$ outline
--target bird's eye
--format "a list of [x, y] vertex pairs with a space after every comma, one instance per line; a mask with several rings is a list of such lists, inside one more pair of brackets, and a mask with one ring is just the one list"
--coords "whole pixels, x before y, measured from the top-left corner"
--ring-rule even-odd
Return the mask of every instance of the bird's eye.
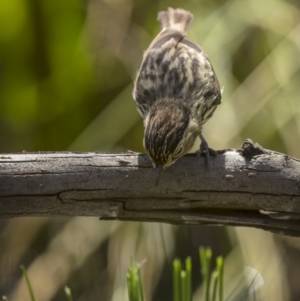
[[215, 92], [210, 90], [208, 91], [204, 94], [204, 98], [206, 99], [210, 99], [214, 98], [216, 94], [215, 93]]

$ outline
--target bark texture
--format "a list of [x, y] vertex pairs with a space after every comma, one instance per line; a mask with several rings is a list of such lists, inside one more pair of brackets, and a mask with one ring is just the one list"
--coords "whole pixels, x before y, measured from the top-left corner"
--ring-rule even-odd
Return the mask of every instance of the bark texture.
[[230, 225], [255, 227], [284, 234], [300, 236], [300, 160], [265, 149], [248, 139], [239, 150], [222, 150], [207, 162], [203, 156], [187, 155], [165, 170], [161, 176], [159, 186], [155, 185], [155, 173], [147, 155], [130, 153], [118, 154], [88, 153], [38, 153], [4, 154], [0, 155], [0, 218], [23, 216], [98, 216], [104, 219], [165, 222], [180, 224]]

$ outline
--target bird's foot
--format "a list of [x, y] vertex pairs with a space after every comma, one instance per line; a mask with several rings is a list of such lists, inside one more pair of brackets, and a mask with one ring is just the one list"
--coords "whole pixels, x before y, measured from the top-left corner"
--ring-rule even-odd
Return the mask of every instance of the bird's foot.
[[200, 148], [197, 152], [197, 156], [202, 156], [203, 154], [207, 157], [205, 158], [210, 158], [211, 156], [213, 157], [219, 155], [219, 153], [215, 150], [209, 147], [205, 148], [206, 147], [201, 147], [201, 146], [200, 144]]
[[208, 146], [208, 144], [204, 137], [200, 133], [200, 138], [201, 142], [200, 147], [197, 153], [197, 156], [201, 157], [204, 153], [205, 155], [207, 164], [209, 164], [210, 156], [217, 156], [218, 154], [218, 152]]

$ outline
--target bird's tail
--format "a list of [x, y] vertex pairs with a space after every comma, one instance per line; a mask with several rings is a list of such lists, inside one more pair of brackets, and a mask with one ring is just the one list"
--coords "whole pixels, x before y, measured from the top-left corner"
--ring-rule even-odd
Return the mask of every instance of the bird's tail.
[[162, 30], [169, 29], [178, 31], [184, 35], [188, 34], [187, 33], [188, 28], [193, 18], [193, 16], [191, 13], [180, 8], [175, 9], [171, 8], [168, 8], [168, 11], [162, 11], [158, 13], [158, 20], [161, 24]]

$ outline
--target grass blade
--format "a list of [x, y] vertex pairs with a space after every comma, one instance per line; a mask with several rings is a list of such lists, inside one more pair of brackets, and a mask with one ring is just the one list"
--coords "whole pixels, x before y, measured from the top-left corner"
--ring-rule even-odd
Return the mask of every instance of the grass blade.
[[145, 300], [144, 296], [144, 292], [141, 274], [141, 266], [138, 262], [137, 264], [133, 259], [131, 259], [131, 263], [128, 269], [127, 276], [127, 287], [128, 291], [129, 301], [143, 301]]
[[211, 268], [211, 264], [212, 252], [210, 248], [206, 248], [200, 247], [199, 252], [200, 259], [201, 265], [201, 271], [205, 287], [205, 301], [210, 301], [210, 286]]
[[66, 297], [67, 295], [67, 300], [69, 301], [73, 301], [71, 290], [68, 286], [65, 285], [64, 290]]
[[212, 252], [210, 248], [207, 248], [205, 253], [206, 261], [206, 275], [207, 280], [206, 285], [206, 301], [210, 301], [210, 289], [211, 271], [211, 264]]
[[130, 266], [128, 270], [127, 277], [127, 284], [129, 300], [132, 301], [139, 301], [138, 285], [138, 281], [137, 279], [138, 277], [135, 264], [133, 260], [132, 259]]
[[191, 301], [192, 299], [192, 261], [190, 256], [188, 257], [187, 257], [185, 262], [186, 276], [186, 299], [187, 301]]
[[22, 264], [20, 267], [20, 268], [22, 272], [24, 278], [28, 288], [31, 300], [32, 301], [36, 301], [36, 298], [35, 298], [33, 290], [28, 276], [25, 268]]
[[187, 301], [186, 296], [187, 287], [186, 287], [187, 285], [186, 280], [187, 276], [186, 271], [182, 270], [180, 274], [181, 288], [181, 301]]
[[139, 299], [140, 301], [144, 301], [144, 291], [142, 279], [141, 272], [141, 267], [139, 263], [137, 266], [138, 279], [138, 283]]
[[181, 274], [180, 276], [181, 270], [181, 263], [179, 259], [175, 259], [173, 262], [173, 301], [181, 301], [180, 294], [180, 290], [181, 290], [180, 286]]
[[213, 288], [211, 301], [216, 301], [217, 294], [217, 290], [219, 281], [219, 276], [218, 272], [214, 272], [212, 275]]
[[217, 268], [219, 276], [219, 301], [223, 301], [223, 274], [224, 270], [223, 263], [223, 257], [221, 256], [219, 256], [216, 261], [217, 263]]

